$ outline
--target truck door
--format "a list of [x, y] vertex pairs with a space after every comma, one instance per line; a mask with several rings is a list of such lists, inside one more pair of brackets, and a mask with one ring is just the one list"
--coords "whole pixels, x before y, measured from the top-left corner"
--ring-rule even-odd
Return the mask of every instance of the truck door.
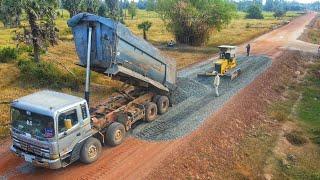
[[[61, 159], [62, 158], [63, 159], [68, 153], [72, 151], [74, 146], [82, 139], [81, 124], [82, 124], [81, 111], [79, 107], [78, 106], [64, 111], [58, 115], [58, 123], [57, 127], [58, 133], [58, 147]], [[66, 121], [68, 121], [69, 125], [66, 125]], [[70, 122], [71, 120], [71, 124], [70, 126]]]

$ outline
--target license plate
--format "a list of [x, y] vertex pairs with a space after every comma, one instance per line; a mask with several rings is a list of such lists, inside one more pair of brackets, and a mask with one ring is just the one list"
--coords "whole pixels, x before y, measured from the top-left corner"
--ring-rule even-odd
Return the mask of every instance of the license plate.
[[26, 154], [24, 157], [26, 162], [28, 162], [32, 163], [33, 157], [29, 155]]

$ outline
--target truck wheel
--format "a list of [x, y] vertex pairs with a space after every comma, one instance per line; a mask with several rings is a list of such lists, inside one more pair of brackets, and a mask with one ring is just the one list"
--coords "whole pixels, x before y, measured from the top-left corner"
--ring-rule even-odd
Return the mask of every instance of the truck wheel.
[[124, 125], [120, 123], [116, 122], [115, 122], [110, 125], [109, 126], [106, 132], [106, 140], [107, 144], [111, 146], [115, 146], [120, 145], [123, 141], [126, 133]]
[[160, 115], [166, 113], [168, 111], [169, 107], [169, 100], [167, 96], [162, 96], [157, 100], [157, 104], [158, 112]]
[[91, 137], [87, 139], [83, 145], [80, 154], [80, 161], [84, 163], [89, 164], [95, 162], [99, 157], [101, 153], [102, 148], [101, 143], [98, 139]]
[[156, 119], [157, 115], [157, 106], [156, 104], [152, 102], [148, 102], [145, 106], [145, 121], [150, 122], [151, 122]]

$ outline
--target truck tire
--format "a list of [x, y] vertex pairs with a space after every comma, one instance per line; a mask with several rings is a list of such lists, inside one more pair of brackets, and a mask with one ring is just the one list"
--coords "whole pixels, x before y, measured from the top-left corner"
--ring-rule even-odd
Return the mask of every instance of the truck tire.
[[118, 122], [114, 122], [107, 128], [106, 135], [106, 139], [107, 145], [114, 146], [120, 145], [123, 141], [125, 137], [125, 133], [126, 133], [124, 125]]
[[166, 96], [160, 96], [162, 97], [158, 98], [157, 103], [158, 113], [161, 115], [167, 112], [169, 108], [170, 102], [169, 103], [169, 98]]
[[145, 106], [145, 121], [150, 122], [154, 121], [156, 119], [157, 115], [157, 106], [156, 104], [152, 102], [148, 102]]
[[84, 163], [89, 164], [95, 162], [99, 157], [101, 153], [102, 148], [101, 143], [98, 139], [91, 137], [87, 139], [83, 145], [80, 154], [80, 161]]

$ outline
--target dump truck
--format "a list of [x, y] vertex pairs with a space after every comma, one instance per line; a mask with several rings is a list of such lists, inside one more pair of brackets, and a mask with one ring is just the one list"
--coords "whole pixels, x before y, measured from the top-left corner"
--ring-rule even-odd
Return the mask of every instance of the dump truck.
[[[78, 65], [86, 68], [85, 94], [83, 98], [49, 90], [45, 90], [28, 95], [11, 102], [11, 126], [12, 142], [11, 151], [28, 162], [38, 166], [54, 169], [65, 167], [78, 160], [84, 163], [92, 163], [98, 159], [103, 145], [112, 146], [121, 145], [127, 133], [137, 121], [143, 121], [150, 122], [156, 119], [158, 115], [166, 113], [171, 103], [171, 96], [175, 88], [176, 74], [176, 67], [175, 62], [165, 57], [154, 47], [142, 39], [134, 35], [122, 24], [113, 20], [86, 13], [82, 13], [75, 16], [68, 21], [68, 25], [72, 28], [76, 50], [79, 57]], [[120, 90], [107, 97], [101, 97], [101, 101], [94, 105], [89, 105], [90, 95], [90, 71], [94, 71], [118, 80], [124, 84]]]

